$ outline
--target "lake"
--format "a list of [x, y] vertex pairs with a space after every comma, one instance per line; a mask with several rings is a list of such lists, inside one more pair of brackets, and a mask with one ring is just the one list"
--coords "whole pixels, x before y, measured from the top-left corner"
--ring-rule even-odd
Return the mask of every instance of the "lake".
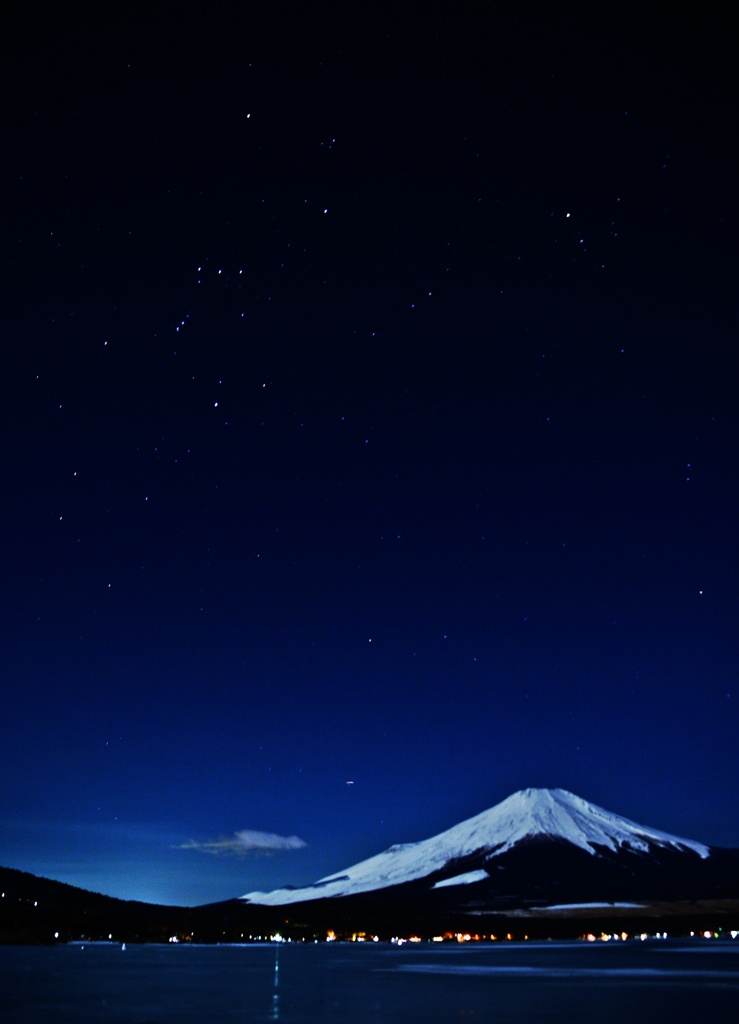
[[460, 1021], [506, 1022], [641, 1022], [734, 1019], [739, 1000], [739, 940], [631, 941], [612, 943], [407, 944], [403, 946], [359, 944], [228, 946], [160, 946], [76, 945], [53, 947], [0, 947], [0, 1019], [6, 1024], [48, 1024], [102, 1022], [137, 1024], [242, 1021], [312, 1024], [331, 1020], [347, 1024]]

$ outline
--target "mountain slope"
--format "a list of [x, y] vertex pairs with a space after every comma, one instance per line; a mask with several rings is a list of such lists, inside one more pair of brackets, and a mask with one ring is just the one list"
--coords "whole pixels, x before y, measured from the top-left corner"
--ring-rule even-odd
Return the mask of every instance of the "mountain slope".
[[429, 839], [414, 843], [398, 845], [341, 872], [324, 878], [313, 885], [301, 888], [249, 893], [242, 898], [253, 905], [278, 906], [319, 899], [349, 897], [428, 880], [431, 890], [469, 888], [471, 893], [496, 874], [496, 867], [508, 870], [515, 865], [510, 855], [517, 851], [528, 863], [533, 845], [541, 861], [543, 844], [550, 869], [553, 860], [577, 863], [577, 872], [602, 876], [602, 865], [589, 872], [588, 858], [613, 864], [626, 854], [652, 858], [651, 868], [661, 863], [684, 864], [687, 854], [693, 869], [695, 861], [706, 861], [712, 854], [708, 846], [641, 825], [603, 809], [561, 789], [527, 789], [515, 793], [496, 806]]

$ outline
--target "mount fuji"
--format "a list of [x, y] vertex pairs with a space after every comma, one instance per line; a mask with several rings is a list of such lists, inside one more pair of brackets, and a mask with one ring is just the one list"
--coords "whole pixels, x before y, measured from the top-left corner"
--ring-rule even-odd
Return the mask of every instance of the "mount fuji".
[[472, 933], [571, 938], [590, 930], [621, 930], [627, 918], [629, 931], [670, 930], [678, 934], [739, 929], [739, 850], [713, 847], [638, 824], [560, 789], [527, 789], [513, 794], [501, 803], [427, 840], [396, 846], [308, 886], [261, 892], [195, 908], [167, 907], [114, 899], [8, 868], [0, 868], [0, 944], [110, 938], [160, 942], [173, 935], [205, 942], [238, 942], [278, 932], [301, 940], [323, 936], [438, 936]]
[[643, 825], [605, 810], [563, 789], [525, 789], [513, 794], [495, 806], [431, 838], [413, 843], [396, 845], [368, 859], [306, 887], [248, 893], [240, 899], [247, 905], [284, 908], [293, 905], [347, 907], [375, 905], [387, 908], [421, 908], [429, 912], [499, 913], [518, 908], [543, 908], [552, 904], [595, 901], [700, 899], [739, 895], [737, 876], [739, 851], [720, 850]]

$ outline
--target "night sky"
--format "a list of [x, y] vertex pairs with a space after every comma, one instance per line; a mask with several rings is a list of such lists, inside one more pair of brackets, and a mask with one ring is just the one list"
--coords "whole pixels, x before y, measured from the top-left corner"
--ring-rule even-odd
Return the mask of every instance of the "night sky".
[[1, 326], [0, 863], [125, 898], [194, 905], [286, 883], [305, 884], [391, 845], [426, 838], [528, 786], [560, 787], [640, 822], [714, 845], [739, 846], [738, 661], [737, 93], [728, 25], [630, 18], [613, 5], [584, 14], [516, 14], [522, 7], [461, 1], [456, 3], [56, 5], [26, 4], [3, 28]]

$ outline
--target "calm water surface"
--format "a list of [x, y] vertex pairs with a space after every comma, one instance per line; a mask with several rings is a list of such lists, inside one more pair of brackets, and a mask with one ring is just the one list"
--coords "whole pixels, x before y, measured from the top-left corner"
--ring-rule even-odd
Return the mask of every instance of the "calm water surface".
[[715, 1018], [734, 1019], [739, 1001], [739, 943], [712, 941], [703, 943], [635, 942], [612, 944], [538, 943], [456, 946], [428, 944], [398, 947], [356, 944], [203, 947], [179, 946], [127, 946], [0, 947], [0, 1019], [6, 1024], [100, 1023], [152, 1024], [156, 1022], [281, 1022], [287, 1024], [339, 1021], [354, 1024], [445, 1021], [512, 1022], [674, 1022]]

